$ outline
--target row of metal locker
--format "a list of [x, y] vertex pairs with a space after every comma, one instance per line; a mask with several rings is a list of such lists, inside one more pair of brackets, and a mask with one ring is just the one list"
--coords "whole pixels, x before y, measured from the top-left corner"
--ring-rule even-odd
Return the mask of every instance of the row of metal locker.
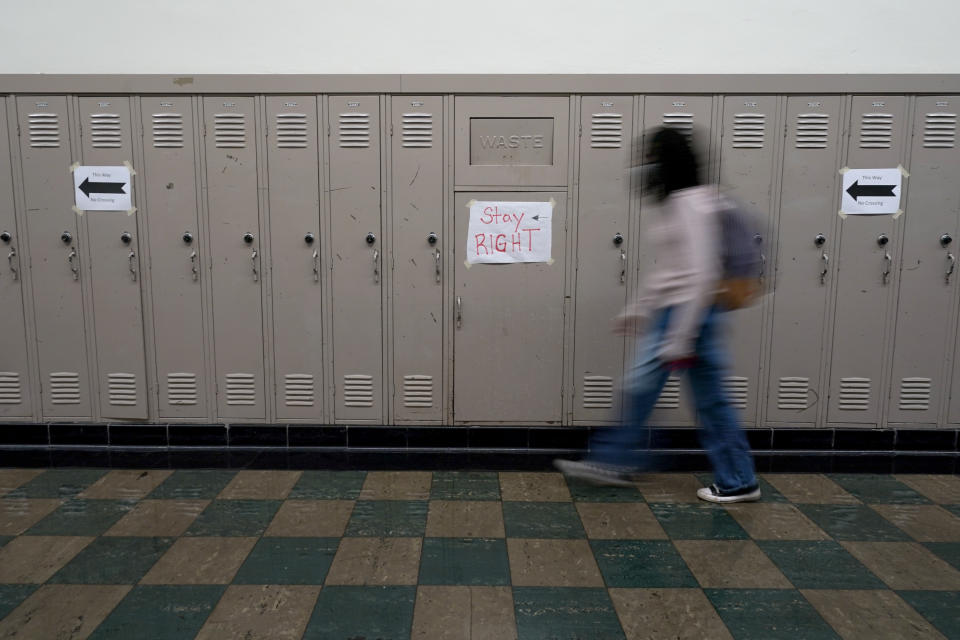
[[[506, 424], [597, 424], [618, 420], [618, 383], [632, 346], [609, 332], [610, 321], [633, 293], [645, 270], [644, 229], [654, 204], [643, 198], [633, 167], [643, 159], [643, 132], [662, 124], [693, 134], [704, 153], [704, 176], [766, 216], [764, 280], [772, 291], [758, 306], [730, 314], [735, 358], [727, 389], [748, 424], [807, 426], [960, 423], [960, 372], [956, 372], [958, 299], [953, 240], [960, 232], [960, 153], [956, 146], [957, 96], [769, 95], [455, 96], [451, 95], [109, 96], [19, 95], [0, 101], [0, 243], [7, 259], [0, 276], [0, 420]], [[471, 200], [554, 201], [551, 263], [471, 266], [463, 260]], [[841, 168], [899, 167], [906, 168], [901, 216], [838, 216]], [[74, 205], [72, 167], [130, 165], [135, 211], [78, 211]], [[682, 382], [671, 377], [654, 413], [657, 424], [693, 424]]]

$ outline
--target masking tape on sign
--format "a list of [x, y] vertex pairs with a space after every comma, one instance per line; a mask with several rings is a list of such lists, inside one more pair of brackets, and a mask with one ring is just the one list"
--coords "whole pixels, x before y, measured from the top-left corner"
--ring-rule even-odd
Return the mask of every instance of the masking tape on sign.
[[897, 168], [900, 172], [903, 177], [908, 177], [911, 175], [910, 174], [903, 166], [898, 164]]
[[474, 199], [472, 199], [465, 204], [466, 208], [470, 209], [473, 205], [477, 203], [478, 202]]
[[84, 214], [84, 210], [80, 209], [75, 205], [70, 208], [79, 216], [81, 216]]
[[128, 217], [133, 215], [137, 210], [137, 208], [135, 207], [133, 207], [130, 209], [126, 211]]
[[75, 162], [69, 166], [69, 172], [72, 173], [80, 166], [81, 166], [79, 162]]
[[131, 177], [137, 174], [130, 162], [125, 160], [122, 165], [127, 168], [129, 172]]
[[843, 166], [839, 171], [840, 174], [843, 175], [851, 170], [850, 169], [850, 168], [846, 166]]
[[838, 211], [838, 214], [841, 219], [846, 219], [848, 214], [846, 214], [843, 210], [839, 210], [841, 211]]

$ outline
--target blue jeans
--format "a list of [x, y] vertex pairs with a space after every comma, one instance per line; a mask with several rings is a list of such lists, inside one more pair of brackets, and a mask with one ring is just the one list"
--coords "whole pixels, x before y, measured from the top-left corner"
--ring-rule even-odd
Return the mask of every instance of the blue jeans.
[[[739, 426], [737, 415], [723, 388], [723, 378], [728, 366], [723, 341], [724, 312], [714, 307], [708, 313], [703, 323], [695, 347], [696, 363], [687, 371], [694, 396], [699, 426], [699, 437], [713, 467], [715, 483], [723, 491], [735, 491], [757, 484], [751, 451], [745, 434]], [[625, 422], [623, 426], [599, 430], [591, 440], [589, 461], [642, 470], [649, 468], [647, 420], [667, 380], [669, 373], [657, 356], [669, 323], [672, 308], [666, 308], [656, 316], [639, 346], [637, 360], [628, 373], [624, 386]]]

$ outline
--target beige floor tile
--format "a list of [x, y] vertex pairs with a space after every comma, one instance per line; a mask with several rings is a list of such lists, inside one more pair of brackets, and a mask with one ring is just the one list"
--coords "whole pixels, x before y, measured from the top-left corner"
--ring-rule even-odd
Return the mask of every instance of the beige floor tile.
[[354, 501], [350, 500], [287, 500], [282, 504], [265, 533], [266, 536], [287, 537], [339, 537], [343, 535], [353, 509]]
[[955, 504], [960, 503], [960, 475], [896, 475], [895, 478], [925, 496], [933, 502], [943, 504]]
[[830, 538], [827, 534], [809, 519], [792, 504], [776, 503], [756, 503], [748, 504], [742, 503], [726, 506], [727, 510], [748, 533], [753, 539], [762, 540], [822, 540]]
[[899, 640], [945, 640], [943, 636], [924, 618], [892, 591], [880, 590], [802, 590], [803, 595], [844, 640], [876, 640], [880, 638], [895, 638]]
[[773, 563], [752, 540], [739, 540], [716, 541], [708, 540], [676, 540], [674, 544], [698, 581], [703, 588], [778, 588], [791, 589], [792, 585]]
[[286, 498], [303, 473], [299, 471], [257, 470], [245, 470], [237, 473], [227, 486], [222, 490], [218, 497], [220, 499], [272, 499], [281, 500]]
[[572, 500], [564, 478], [561, 473], [539, 472], [501, 472], [499, 476], [501, 489], [501, 500], [506, 501], [548, 501], [555, 502]]
[[425, 536], [434, 537], [495, 538], [504, 538], [505, 534], [501, 503], [494, 501], [452, 501], [434, 500], [430, 502]]
[[229, 584], [257, 541], [256, 537], [189, 537], [178, 539], [141, 580], [142, 584]]
[[235, 585], [229, 587], [198, 634], [195, 640], [299, 640], [305, 631], [321, 588], [315, 586]]
[[425, 500], [429, 499], [432, 482], [432, 472], [368, 472], [358, 499], [367, 500]]
[[859, 500], [832, 480], [820, 474], [763, 474], [764, 478], [778, 491], [792, 502], [800, 504], [860, 504]]
[[91, 537], [44, 536], [22, 536], [11, 541], [0, 550], [0, 584], [7, 583], [20, 584], [45, 582], [83, 549], [93, 541]]
[[134, 508], [102, 535], [110, 536], [179, 537], [209, 504], [210, 500], [145, 500], [138, 503]]
[[414, 613], [412, 639], [417, 640], [516, 640], [517, 634], [511, 587], [465, 586], [422, 586], [418, 588]]
[[89, 499], [121, 499], [136, 500], [145, 497], [172, 474], [172, 470], [114, 470], [106, 474], [89, 487], [79, 494], [79, 497]]
[[131, 589], [130, 585], [45, 585], [32, 594], [18, 607], [0, 622], [0, 638], [6, 639], [83, 640], [89, 636]]
[[44, 469], [0, 469], [0, 497], [19, 487], [40, 475], [44, 472]]
[[512, 582], [513, 586], [601, 587], [605, 586], [588, 542], [584, 540], [562, 540], [518, 539], [510, 538], [507, 543]]
[[58, 508], [63, 503], [58, 499], [5, 499], [0, 502], [0, 535], [19, 535], [31, 527], [44, 517]]
[[960, 572], [919, 544], [912, 542], [841, 542], [842, 546], [888, 585], [892, 590], [960, 590]]
[[693, 474], [665, 474], [640, 474], [637, 484], [638, 489], [648, 503], [698, 503], [699, 499], [696, 494], [697, 490], [703, 486]]
[[377, 538], [371, 537], [357, 538], [347, 537], [342, 539], [325, 581], [325, 585], [416, 585], [418, 581], [422, 538]]
[[896, 504], [878, 505], [871, 505], [871, 507], [892, 523], [907, 533], [917, 541], [926, 542], [955, 542], [960, 541], [960, 518], [939, 506], [935, 505], [900, 505]]
[[642, 503], [599, 503], [577, 502], [576, 506], [588, 537], [592, 539], [664, 539], [668, 537], [648, 506]]
[[731, 636], [712, 605], [700, 589], [632, 589], [617, 588], [608, 590], [622, 626], [627, 640], [700, 640], [707, 638], [714, 640], [733, 640]]

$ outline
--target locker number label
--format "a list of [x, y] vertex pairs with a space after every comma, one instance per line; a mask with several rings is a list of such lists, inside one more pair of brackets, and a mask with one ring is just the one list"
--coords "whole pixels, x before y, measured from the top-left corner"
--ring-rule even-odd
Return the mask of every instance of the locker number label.
[[552, 218], [553, 202], [522, 202], [472, 201], [469, 206], [470, 210], [466, 254], [468, 263], [505, 264], [514, 263], [551, 262]]
[[131, 200], [131, 180], [130, 169], [126, 166], [77, 166], [73, 173], [75, 188], [75, 199], [77, 208], [85, 211], [129, 211], [133, 208]]
[[864, 169], [847, 169], [843, 175], [841, 199], [841, 212], [848, 215], [871, 215], [896, 214], [900, 209], [900, 200], [902, 181], [902, 169], [898, 168]]

